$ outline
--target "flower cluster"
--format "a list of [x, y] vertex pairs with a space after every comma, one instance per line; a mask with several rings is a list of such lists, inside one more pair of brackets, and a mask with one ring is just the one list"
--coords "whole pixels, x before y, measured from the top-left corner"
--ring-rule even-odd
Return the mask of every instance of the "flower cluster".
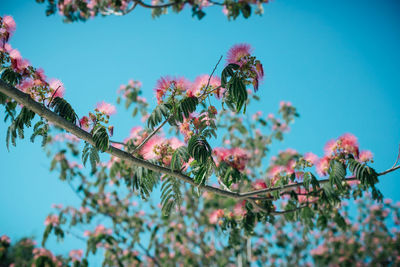
[[330, 161], [333, 159], [339, 159], [348, 157], [350, 155], [359, 161], [364, 163], [368, 162], [372, 162], [372, 158], [373, 156], [371, 152], [367, 150], [359, 152], [359, 146], [357, 138], [353, 134], [347, 133], [341, 136], [335, 140], [331, 140], [327, 142], [324, 148], [325, 155], [315, 163], [315, 158], [313, 164], [315, 164], [317, 172], [320, 176], [326, 176], [329, 168]]
[[32, 98], [39, 102], [43, 102], [47, 101], [49, 102], [56, 97], [63, 97], [65, 92], [65, 88], [62, 82], [57, 79], [51, 79], [47, 82], [43, 69], [36, 69], [31, 66], [28, 60], [23, 58], [18, 50], [14, 48], [8, 43], [10, 38], [14, 32], [16, 28], [15, 22], [11, 16], [0, 17], [0, 64], [3, 69], [5, 69], [3, 76], [17, 88], [26, 93], [31, 95]]
[[216, 161], [218, 162], [222, 162], [222, 161], [226, 163], [232, 167], [240, 171], [244, 170], [248, 161], [250, 157], [249, 153], [244, 149], [238, 147], [227, 149], [229, 148], [218, 147], [214, 148], [213, 152], [216, 157]]
[[[47, 258], [51, 260], [55, 266], [63, 266], [63, 263], [50, 251], [44, 248], [34, 248], [32, 251], [32, 252], [34, 256], [34, 260], [36, 260], [42, 257], [43, 257]], [[36, 266], [35, 262], [33, 265], [32, 263], [32, 267], [39, 267], [41, 266]]]
[[251, 56], [252, 49], [249, 44], [239, 44], [234, 46], [228, 51], [227, 60], [227, 64], [235, 64], [239, 65], [241, 74], [245, 77], [249, 78], [250, 82], [253, 86], [255, 93], [259, 87], [259, 83], [263, 80], [264, 76], [264, 72], [263, 67], [260, 61], [253, 56]]
[[84, 232], [84, 236], [92, 236], [96, 237], [100, 235], [111, 235], [113, 233], [112, 229], [109, 229], [104, 226], [105, 225], [100, 224], [98, 225], [97, 225], [94, 231], [95, 232], [88, 231], [90, 230], [85, 230]]

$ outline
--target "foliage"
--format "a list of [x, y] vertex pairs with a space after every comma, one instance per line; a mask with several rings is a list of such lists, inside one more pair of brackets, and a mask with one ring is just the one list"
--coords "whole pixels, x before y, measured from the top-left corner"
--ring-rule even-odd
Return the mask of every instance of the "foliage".
[[[282, 140], [299, 114], [291, 102], [281, 102], [277, 114], [263, 115], [261, 111], [249, 115], [246, 107], [261, 99], [255, 94], [264, 75], [262, 64], [253, 54], [249, 45], [240, 43], [230, 49], [220, 78], [214, 73], [218, 66], [219, 61], [211, 74], [199, 76], [192, 82], [183, 77], [161, 77], [155, 89], [157, 104], [152, 110], [142, 96], [141, 82], [133, 81], [120, 88], [117, 102], [132, 110], [131, 114], [147, 122], [147, 128], [134, 127], [128, 137], [121, 142], [111, 140], [114, 128], [110, 123], [110, 117], [117, 111], [113, 105], [101, 101], [87, 116], [79, 117], [71, 105], [63, 97], [64, 88], [61, 82], [47, 82], [42, 70], [35, 69], [10, 46], [0, 51], [1, 79], [13, 88], [0, 87], [0, 105], [4, 106], [5, 122], [9, 121], [6, 143], [8, 149], [10, 141], [15, 147], [17, 138], [24, 138], [24, 129], [34, 124], [31, 142], [39, 135], [43, 138], [42, 145], [51, 159], [50, 170], [58, 173], [61, 180], [67, 182], [81, 200], [80, 207], [55, 206], [56, 214], [50, 214], [45, 221], [46, 227], [42, 240], [42, 247], [52, 234], [60, 241], [71, 235], [83, 240], [86, 244], [85, 254], [79, 250], [73, 252], [68, 258], [56, 257], [44, 247], [35, 249], [31, 246], [22, 257], [14, 253], [20, 245], [11, 246], [6, 237], [1, 240], [0, 257], [5, 262], [22, 260], [28, 264], [86, 266], [88, 256], [104, 250], [104, 266], [151, 265], [175, 266], [179, 265], [224, 266], [256, 263], [260, 265], [282, 265], [276, 259], [286, 259], [287, 264], [306, 264], [312, 258], [315, 264], [324, 265], [333, 262], [347, 266], [356, 263], [392, 265], [398, 264], [398, 230], [388, 232], [384, 223], [389, 211], [395, 214], [394, 223], [398, 225], [399, 209], [386, 200], [382, 205], [383, 196], [376, 187], [380, 175], [396, 170], [396, 166], [381, 174], [369, 166], [373, 163], [371, 151], [361, 151], [356, 136], [345, 134], [327, 143], [324, 156], [320, 158], [311, 153], [303, 154], [291, 149], [279, 152], [266, 168], [266, 158], [273, 142]], [[185, 4], [190, 4], [194, 15], [200, 19], [204, 16], [203, 3], [178, 1], [167, 2], [155, 7], [139, 1], [110, 1], [99, 2], [71, 1], [48, 1], [48, 15], [59, 9], [68, 21], [84, 20], [91, 16], [116, 12], [126, 13], [137, 5], [154, 8], [153, 15], [158, 16], [169, 7], [179, 12]], [[346, 200], [357, 202], [370, 199], [374, 201], [368, 227], [356, 229], [350, 225], [347, 211], [342, 209]], [[246, 18], [250, 16], [253, 2], [227, 1], [219, 4], [227, 8], [229, 18], [236, 18], [240, 13]], [[11, 17], [0, 18], [0, 44], [7, 44], [15, 28]], [[381, 250], [376, 258], [360, 248], [372, 246], [365, 235], [379, 239], [374, 244], [386, 241], [388, 253]], [[13, 99], [8, 95], [19, 90], [39, 105], [40, 112], [19, 98]], [[58, 119], [70, 122], [69, 126], [56, 127], [46, 114], [56, 114]], [[360, 230], [365, 236], [347, 246], [343, 241], [346, 235], [360, 235]], [[316, 230], [325, 238], [316, 243], [308, 236]], [[283, 231], [294, 229], [299, 233], [288, 236]], [[89, 159], [91, 167], [89, 172], [79, 162], [86, 164]], [[147, 243], [140, 239], [146, 234], [151, 236]], [[83, 144], [77, 136], [89, 136]], [[99, 152], [113, 154], [106, 159]], [[362, 206], [361, 217], [366, 214], [366, 206]], [[286, 251], [279, 255], [275, 252], [283, 247]], [[35, 111], [42, 117], [35, 122]], [[274, 230], [275, 238], [268, 239]]]

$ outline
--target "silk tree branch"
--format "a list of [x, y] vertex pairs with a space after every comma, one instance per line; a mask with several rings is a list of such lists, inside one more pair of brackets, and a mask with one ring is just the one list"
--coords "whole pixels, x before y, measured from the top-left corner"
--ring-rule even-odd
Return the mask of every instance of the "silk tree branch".
[[[275, 191], [279, 191], [289, 189], [296, 188], [304, 185], [303, 182], [298, 182], [300, 183], [295, 183], [287, 185], [280, 187], [264, 188], [266, 189], [257, 190], [249, 192], [239, 194], [242, 198], [246, 198], [250, 196], [253, 196], [261, 194], [270, 193]], [[400, 168], [400, 165], [391, 168], [376, 175], [381, 176], [394, 171]], [[353, 181], [358, 180], [355, 176], [352, 176], [345, 178], [344, 181]], [[322, 184], [326, 183], [330, 181], [329, 179], [325, 179], [317, 181], [321, 184]]]
[[[94, 146], [95, 144], [92, 135], [61, 117], [43, 105], [34, 100], [27, 94], [8, 84], [0, 79], [0, 92], [13, 99], [19, 103], [55, 125], [65, 130]], [[239, 193], [231, 192], [207, 185], [199, 185], [189, 176], [162, 166], [151, 163], [133, 156], [126, 152], [111, 146], [105, 152], [114, 156], [131, 163], [131, 164], [151, 170], [160, 173], [166, 174], [181, 180], [192, 185], [221, 196], [239, 199], [243, 198]]]
[[[199, 185], [190, 177], [180, 172], [171, 170], [169, 168], [154, 164], [144, 160], [137, 158], [126, 152], [114, 147], [110, 146], [106, 152], [111, 155], [131, 163], [131, 164], [174, 177], [206, 191], [222, 196], [237, 199], [265, 199], [265, 197], [257, 197], [257, 195], [303, 186], [303, 183], [297, 183], [284, 186], [251, 191], [246, 193], [239, 193], [228, 191], [208, 185]], [[49, 109], [44, 105], [39, 103], [32, 99], [29, 95], [10, 85], [0, 79], [0, 92], [13, 99], [19, 103], [50, 122], [94, 146], [95, 144], [92, 135], [80, 128], [76, 125], [69, 122]], [[384, 175], [400, 168], [400, 164], [378, 174], [378, 176]], [[345, 178], [346, 181], [358, 180], [354, 177]], [[329, 182], [329, 178], [324, 180], [320, 180], [319, 183], [324, 183]]]

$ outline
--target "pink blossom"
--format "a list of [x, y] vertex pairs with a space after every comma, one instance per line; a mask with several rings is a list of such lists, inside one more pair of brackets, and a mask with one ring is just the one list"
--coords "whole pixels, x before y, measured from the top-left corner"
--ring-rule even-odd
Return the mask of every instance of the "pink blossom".
[[335, 152], [337, 148], [337, 141], [332, 139], [333, 140], [330, 140], [326, 143], [324, 147], [324, 151], [326, 156], [330, 156], [335, 153]]
[[220, 147], [218, 147], [213, 150], [213, 152], [216, 156], [218, 161], [223, 161], [242, 172], [245, 168], [245, 166], [250, 158], [250, 156], [246, 150], [237, 147], [229, 149]]
[[[219, 77], [215, 76], [211, 76], [211, 80], [209, 75], [205, 74], [206, 75], [201, 75], [196, 78], [194, 82], [186, 92], [187, 96], [192, 97], [198, 97], [206, 87], [208, 83], [209, 79], [210, 79], [209, 85], [208, 89], [209, 88], [215, 89], [221, 85], [221, 81]], [[220, 91], [216, 93], [217, 98], [220, 98], [223, 93], [220, 89]]]
[[326, 156], [324, 156], [324, 157], [320, 159], [316, 165], [316, 169], [317, 173], [321, 176], [323, 176], [327, 175], [327, 172], [329, 168], [330, 158]]
[[240, 62], [243, 57], [248, 56], [251, 54], [252, 49], [250, 45], [248, 44], [236, 44], [238, 45], [234, 45], [228, 52], [227, 57], [227, 64], [232, 63], [241, 65]]
[[21, 90], [21, 91], [26, 93], [30, 93], [30, 89], [36, 86], [35, 85], [35, 84], [33, 80], [31, 79], [25, 79], [17, 85], [17, 88]]
[[359, 155], [359, 161], [361, 162], [365, 162], [372, 161], [373, 156], [372, 152], [368, 150], [363, 150], [365, 151], [361, 151]]
[[318, 156], [312, 153], [313, 152], [309, 152], [305, 154], [304, 153], [304, 158], [305, 160], [313, 165], [317, 164], [318, 160]]
[[11, 34], [15, 31], [16, 27], [16, 24], [12, 16], [7, 15], [3, 17], [3, 25], [4, 25], [6, 30]]
[[52, 224], [50, 225], [57, 226], [59, 223], [59, 219], [57, 215], [48, 215], [46, 218], [44, 223], [46, 226]]
[[89, 118], [87, 116], [83, 116], [80, 120], [80, 124], [83, 130], [84, 129], [86, 131], [90, 130], [89, 129]]
[[357, 138], [353, 135], [349, 133], [346, 133], [339, 137], [340, 144], [340, 148], [342, 148], [343, 149], [345, 153], [349, 153], [353, 154], [357, 157], [358, 155], [359, 147]]
[[159, 146], [161, 146], [166, 140], [165, 138], [158, 135], [156, 135], [151, 138], [151, 139], [147, 141], [145, 145], [141, 148], [140, 153], [146, 161], [147, 160], [152, 159], [156, 159], [158, 156], [155, 149]]
[[72, 250], [69, 252], [69, 256], [72, 260], [73, 261], [80, 261], [83, 255], [83, 250], [79, 249], [80, 250]]
[[267, 188], [267, 186], [264, 180], [260, 179], [256, 180], [256, 181], [252, 183], [252, 187], [256, 190], [259, 190]]
[[234, 206], [233, 213], [235, 217], [242, 218], [246, 215], [247, 211], [246, 212], [245, 205], [246, 201], [244, 199], [243, 201], [238, 203]]
[[166, 77], [162, 77], [157, 81], [155, 89], [157, 101], [159, 105], [161, 103], [166, 93], [170, 88], [174, 88], [178, 91], [185, 91], [189, 89], [191, 85], [190, 86], [190, 81], [183, 77], [174, 78], [169, 76], [164, 76]]
[[328, 248], [326, 246], [322, 245], [321, 245], [316, 248], [311, 250], [310, 254], [314, 256], [315, 255], [322, 255], [328, 252]]
[[103, 101], [98, 103], [97, 102], [96, 108], [98, 111], [106, 115], [112, 115], [116, 113], [116, 109], [114, 105], [107, 103]]
[[212, 224], [216, 224], [218, 222], [219, 218], [223, 217], [224, 215], [224, 211], [222, 209], [218, 209], [214, 211], [210, 214], [209, 219], [209, 223]]
[[51, 79], [49, 83], [50, 89], [51, 89], [51, 93], [54, 94], [54, 98], [57, 97], [63, 98], [65, 92], [65, 88], [63, 84], [60, 80], [56, 79]]
[[7, 243], [8, 244], [12, 243], [11, 242], [10, 238], [6, 235], [4, 235], [0, 237], [0, 241], [3, 242]]

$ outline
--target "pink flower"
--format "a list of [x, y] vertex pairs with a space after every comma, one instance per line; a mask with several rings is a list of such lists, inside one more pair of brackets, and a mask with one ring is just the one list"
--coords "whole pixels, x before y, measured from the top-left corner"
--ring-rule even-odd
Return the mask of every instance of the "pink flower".
[[240, 64], [241, 59], [246, 56], [249, 56], [251, 53], [252, 48], [251, 47], [249, 44], [236, 44], [238, 45], [234, 45], [228, 52], [227, 57], [227, 62], [228, 64], [231, 63], [242, 65], [243, 64]]
[[79, 249], [80, 250], [72, 250], [69, 252], [69, 256], [72, 260], [73, 261], [80, 261], [83, 255], [83, 250]]
[[305, 160], [313, 165], [317, 164], [318, 160], [318, 156], [312, 153], [313, 152], [309, 152], [305, 154], [304, 153], [304, 158]]
[[219, 209], [214, 211], [210, 214], [209, 219], [209, 223], [212, 224], [216, 224], [218, 222], [219, 218], [223, 217], [224, 215], [224, 211], [221, 209]]
[[151, 139], [147, 141], [145, 145], [141, 148], [140, 153], [143, 157], [146, 160], [159, 158], [156, 152], [156, 148], [164, 143], [166, 139], [165, 138], [158, 135], [156, 135], [151, 138]]
[[53, 224], [51, 225], [55, 226], [59, 224], [59, 219], [57, 215], [50, 215], [48, 216], [47, 216], [44, 223], [46, 226], [50, 224]]
[[349, 153], [353, 154], [357, 157], [358, 156], [359, 148], [358, 142], [357, 138], [353, 135], [349, 133], [346, 133], [339, 137], [340, 144], [340, 148], [342, 148], [343, 149], [345, 153]]
[[22, 58], [20, 52], [16, 49], [12, 49], [9, 53], [10, 58], [14, 60], [21, 60]]
[[96, 108], [98, 111], [106, 115], [112, 115], [116, 113], [116, 109], [114, 105], [107, 103], [103, 101], [98, 103], [97, 102]]
[[324, 176], [327, 175], [327, 172], [329, 168], [330, 158], [326, 156], [324, 156], [324, 157], [320, 159], [316, 165], [316, 168], [317, 172], [320, 176]]
[[178, 91], [185, 91], [189, 89], [190, 87], [190, 83], [186, 78], [182, 77], [177, 78], [173, 78], [169, 76], [164, 76], [166, 77], [162, 77], [157, 81], [155, 89], [157, 101], [159, 105], [162, 102], [164, 97], [166, 93], [170, 88], [173, 89], [173, 88], [177, 90]]
[[[197, 76], [194, 82], [186, 92], [187, 96], [192, 97], [196, 97], [200, 96], [200, 95], [207, 85], [208, 84], [208, 80], [210, 79], [209, 88], [215, 89], [221, 85], [221, 81], [219, 77], [215, 76], [211, 76], [211, 80], [209, 75], [206, 74], [204, 75]], [[222, 90], [218, 90], [220, 91], [216, 92], [216, 96], [218, 99], [221, 95], [222, 97], [223, 92]]]
[[243, 218], [246, 214], [247, 212], [245, 208], [245, 205], [246, 201], [244, 200], [241, 202], [237, 203], [234, 207], [233, 213], [235, 217], [239, 218]]
[[87, 116], [83, 116], [80, 120], [80, 124], [83, 130], [84, 129], [86, 131], [90, 130], [89, 129], [89, 118]]
[[237, 147], [229, 149], [220, 147], [218, 147], [213, 150], [213, 152], [216, 156], [218, 161], [223, 161], [240, 171], [243, 171], [245, 168], [245, 166], [250, 158], [250, 156], [246, 150]]
[[372, 152], [368, 150], [363, 150], [365, 151], [361, 151], [359, 155], [359, 159], [361, 162], [365, 162], [372, 161], [373, 156]]
[[54, 98], [57, 97], [63, 98], [65, 92], [65, 88], [63, 84], [60, 80], [56, 79], [51, 79], [49, 83], [50, 88], [51, 90], [51, 94], [54, 94]]
[[337, 148], [337, 141], [332, 139], [333, 140], [330, 140], [326, 143], [324, 147], [324, 151], [326, 156], [330, 156], [335, 153], [335, 152]]
[[252, 187], [256, 190], [259, 190], [267, 188], [267, 186], [264, 180], [260, 179], [256, 180], [256, 181], [252, 183]]
[[4, 235], [0, 237], [0, 241], [3, 242], [7, 243], [8, 244], [12, 243], [11, 242], [10, 238], [6, 235]]
[[16, 27], [16, 24], [12, 16], [11, 16], [8, 15], [3, 17], [3, 23], [4, 25], [6, 30], [11, 34], [15, 31]]
[[35, 84], [33, 80], [31, 79], [24, 79], [18, 86], [17, 84], [17, 88], [26, 93], [30, 93], [30, 89], [36, 86], [35, 85]]

